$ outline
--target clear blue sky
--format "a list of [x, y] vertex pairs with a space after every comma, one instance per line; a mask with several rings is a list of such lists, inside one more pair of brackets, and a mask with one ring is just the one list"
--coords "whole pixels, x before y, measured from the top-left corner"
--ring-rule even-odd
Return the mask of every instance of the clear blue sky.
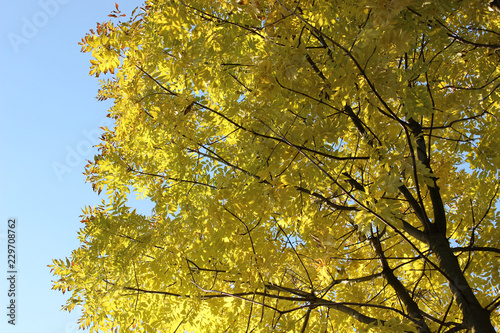
[[[79, 41], [97, 22], [108, 21], [107, 15], [114, 9], [115, 1], [91, 0], [22, 0], [0, 2], [0, 127], [1, 178], [0, 195], [0, 306], [0, 332], [75, 333], [78, 310], [70, 314], [59, 311], [67, 296], [51, 290], [52, 277], [47, 266], [53, 258], [65, 258], [78, 246], [76, 231], [81, 227], [79, 216], [84, 205], [97, 205], [101, 199], [84, 180], [83, 172], [86, 159], [92, 159], [94, 152], [89, 148], [96, 143], [99, 131], [110, 103], [98, 102], [95, 98], [98, 87], [97, 79], [88, 76], [89, 55], [80, 53]], [[16, 326], [7, 324], [7, 224], [8, 217], [18, 218], [16, 247], [17, 265], [17, 310]], [[122, 11], [127, 14], [142, 4], [141, 0], [117, 1]]]

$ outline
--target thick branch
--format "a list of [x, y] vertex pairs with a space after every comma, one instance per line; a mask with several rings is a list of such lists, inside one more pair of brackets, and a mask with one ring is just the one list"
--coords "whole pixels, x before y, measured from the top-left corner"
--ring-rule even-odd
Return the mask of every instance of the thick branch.
[[455, 247], [451, 249], [454, 252], [488, 252], [499, 253], [500, 255], [500, 250], [499, 248], [491, 247], [471, 246], [468, 246], [466, 247]]
[[398, 187], [398, 188], [405, 198], [417, 216], [424, 226], [428, 224], [429, 222], [425, 213], [422, 207], [414, 197], [405, 185], [402, 185]]
[[404, 286], [394, 274], [387, 261], [380, 242], [377, 236], [372, 236], [370, 240], [374, 248], [376, 253], [379, 257], [382, 267], [384, 276], [387, 281], [395, 291], [399, 298], [403, 303], [410, 317], [414, 319], [419, 327], [419, 332], [430, 333], [430, 330], [425, 321], [418, 306]]
[[[434, 217], [434, 221], [433, 225], [438, 233], [446, 234], [446, 214], [443, 201], [441, 197], [439, 188], [437, 185], [437, 178], [433, 176], [431, 177], [433, 185], [427, 185], [433, 208]], [[409, 126], [413, 136], [417, 138], [417, 156], [420, 162], [432, 173], [432, 169], [430, 163], [426, 150], [425, 140], [422, 133], [421, 125], [412, 118], [408, 120]]]

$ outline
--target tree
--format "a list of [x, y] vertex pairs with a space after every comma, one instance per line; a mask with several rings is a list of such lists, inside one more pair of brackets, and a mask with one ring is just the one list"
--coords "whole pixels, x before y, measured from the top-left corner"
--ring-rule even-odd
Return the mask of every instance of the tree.
[[[107, 115], [115, 121], [114, 128], [104, 128], [98, 153], [84, 171], [96, 192], [105, 191], [107, 199], [98, 207], [85, 207], [79, 238], [82, 245], [65, 260], [55, 260], [52, 269], [60, 278], [52, 288], [72, 293], [64, 309], [83, 308], [81, 326], [119, 331], [172, 332], [192, 331], [201, 332], [493, 332], [500, 327], [500, 252], [499, 203], [500, 127], [500, 18], [484, 1], [406, 1], [249, 0], [233, 1], [153, 0], [136, 10], [126, 22], [103, 22], [82, 39], [82, 51], [92, 53], [90, 74], [102, 78], [98, 98], [115, 100]], [[156, 204], [150, 216], [137, 214], [128, 198], [131, 192]], [[123, 16], [117, 8], [110, 16]]]

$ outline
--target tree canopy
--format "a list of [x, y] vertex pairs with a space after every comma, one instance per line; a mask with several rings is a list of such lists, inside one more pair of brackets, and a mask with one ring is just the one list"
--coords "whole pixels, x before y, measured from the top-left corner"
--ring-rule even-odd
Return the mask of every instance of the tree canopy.
[[[82, 307], [81, 326], [103, 331], [176, 332], [493, 332], [500, 327], [500, 215], [498, 210], [500, 153], [500, 16], [487, 1], [439, 0], [358, 1], [336, 0], [150, 0], [124, 19], [117, 5], [110, 21], [101, 23], [81, 40], [82, 51], [92, 53], [90, 74], [101, 79], [98, 99], [115, 101], [108, 114], [115, 126], [103, 129], [98, 155], [84, 169], [95, 191], [106, 194], [101, 206], [84, 208], [79, 248], [64, 260], [54, 259], [54, 289], [71, 292], [65, 310]], [[133, 195], [151, 200], [156, 208], [147, 216], [133, 210]]]

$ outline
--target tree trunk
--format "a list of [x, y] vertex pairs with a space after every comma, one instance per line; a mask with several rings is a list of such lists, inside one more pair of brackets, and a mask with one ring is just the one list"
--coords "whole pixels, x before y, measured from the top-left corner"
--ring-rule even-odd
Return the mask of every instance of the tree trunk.
[[430, 232], [428, 236], [428, 243], [432, 251], [436, 254], [439, 266], [446, 275], [450, 284], [450, 288], [463, 315], [463, 324], [474, 333], [496, 333], [490, 319], [490, 312], [481, 306], [468, 283], [460, 267], [457, 259], [453, 253], [446, 237], [441, 232]]

